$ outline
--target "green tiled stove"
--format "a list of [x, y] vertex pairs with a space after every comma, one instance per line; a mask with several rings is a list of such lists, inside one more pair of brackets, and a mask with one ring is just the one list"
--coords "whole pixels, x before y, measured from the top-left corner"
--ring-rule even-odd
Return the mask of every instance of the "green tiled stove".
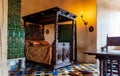
[[24, 57], [24, 39], [25, 35], [24, 32], [24, 28], [22, 27], [21, 26], [20, 22], [21, 18], [20, 20], [21, 6], [21, 1], [19, 0], [8, 0], [8, 59], [20, 58]]

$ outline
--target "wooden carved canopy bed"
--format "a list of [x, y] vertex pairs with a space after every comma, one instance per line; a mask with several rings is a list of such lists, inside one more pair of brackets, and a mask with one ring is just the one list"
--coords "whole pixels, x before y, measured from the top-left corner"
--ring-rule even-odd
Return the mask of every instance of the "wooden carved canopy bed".
[[[60, 8], [56, 7], [55, 7], [53, 8], [52, 8], [39, 12], [22, 17], [24, 21], [25, 35], [25, 54], [26, 60], [27, 60], [39, 63], [50, 65], [51, 68], [54, 69], [69, 65], [75, 61], [77, 60], [76, 55], [76, 28], [75, 21], [76, 15], [73, 14]], [[69, 42], [59, 42], [58, 37], [58, 29], [59, 23], [63, 22], [67, 22], [70, 21], [72, 26], [72, 40]], [[46, 41], [44, 35], [44, 26], [46, 25], [50, 26], [47, 24], [54, 24], [54, 40], [51, 44]]]

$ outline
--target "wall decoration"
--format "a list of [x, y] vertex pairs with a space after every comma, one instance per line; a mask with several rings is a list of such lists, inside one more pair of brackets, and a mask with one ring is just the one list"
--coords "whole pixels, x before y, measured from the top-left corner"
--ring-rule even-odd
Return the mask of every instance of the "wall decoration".
[[89, 29], [90, 32], [93, 32], [94, 31], [94, 27], [92, 26], [90, 26]]
[[46, 29], [46, 34], [49, 34], [49, 29]]

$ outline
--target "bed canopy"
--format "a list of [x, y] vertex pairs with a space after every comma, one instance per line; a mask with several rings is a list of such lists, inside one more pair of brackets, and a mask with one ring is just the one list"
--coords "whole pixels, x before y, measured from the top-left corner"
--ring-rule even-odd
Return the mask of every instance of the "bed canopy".
[[[55, 8], [52, 8], [45, 10], [32, 14], [22, 17], [24, 21], [25, 33], [26, 33], [25, 35], [25, 39], [28, 40], [42, 40], [46, 39], [44, 37], [44, 27], [45, 25], [54, 24], [54, 40], [52, 46], [52, 56], [51, 65], [53, 69], [56, 68], [58, 68], [64, 66], [69, 65], [73, 62], [78, 60], [77, 59], [76, 52], [77, 54], [76, 47], [76, 28], [75, 21], [76, 15], [73, 14], [67, 11], [57, 7], [53, 7]], [[67, 22], [70, 21], [72, 26], [72, 39], [70, 43], [69, 44], [63, 43], [62, 44], [62, 46], [65, 48], [61, 47], [62, 48], [59, 47], [61, 44], [58, 40], [58, 29], [59, 23], [66, 22]], [[36, 29], [36, 35], [33, 35], [29, 34], [33, 32], [29, 32], [34, 29], [35, 29]], [[29, 25], [31, 25], [32, 23], [32, 27], [31, 28], [33, 29], [29, 30], [27, 29]], [[37, 28], [40, 28], [41, 26], [41, 30], [39, 31], [37, 31]], [[64, 46], [68, 46], [70, 47], [66, 47]], [[68, 60], [65, 60], [66, 59]], [[60, 63], [61, 62], [63, 63]]]

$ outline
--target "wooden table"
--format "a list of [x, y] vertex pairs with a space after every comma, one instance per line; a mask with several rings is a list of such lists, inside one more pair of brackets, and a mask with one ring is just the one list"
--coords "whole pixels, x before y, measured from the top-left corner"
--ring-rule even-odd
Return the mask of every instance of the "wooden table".
[[108, 76], [106, 74], [108, 73], [107, 70], [108, 67], [106, 62], [109, 60], [110, 60], [110, 68], [111, 66], [110, 71], [110, 76], [113, 76], [112, 65], [112, 60], [116, 60], [118, 63], [116, 64], [118, 64], [117, 68], [118, 66], [117, 72], [118, 70], [118, 74], [116, 75], [120, 76], [120, 52], [116, 51], [112, 51], [107, 53], [105, 52], [101, 52], [97, 53], [99, 52], [93, 52], [87, 51], [83, 53], [90, 55], [95, 55], [96, 57], [96, 59], [98, 59], [100, 63], [100, 68], [99, 66], [100, 72], [100, 76]]

